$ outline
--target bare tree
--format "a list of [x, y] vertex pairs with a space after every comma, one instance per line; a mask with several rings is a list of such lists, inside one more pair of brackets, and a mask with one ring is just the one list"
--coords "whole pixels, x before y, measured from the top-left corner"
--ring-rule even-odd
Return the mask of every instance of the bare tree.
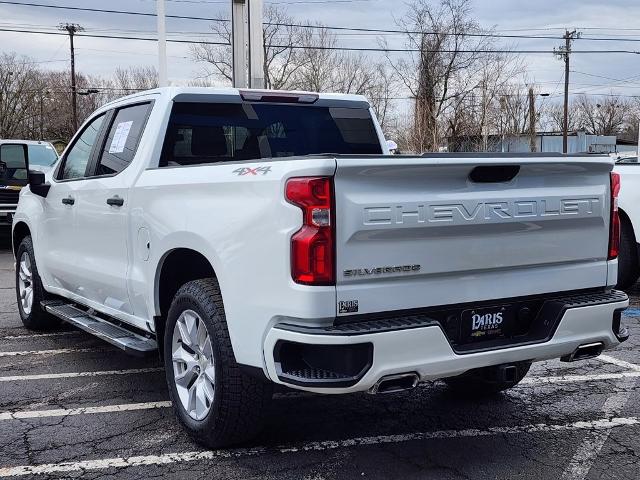
[[[353, 87], [353, 77], [357, 66], [353, 62], [350, 66], [347, 59], [340, 58], [336, 50], [333, 50], [337, 42], [336, 37], [326, 29], [304, 28], [301, 33], [301, 45], [305, 48], [300, 51], [298, 59], [300, 64], [293, 82], [293, 86], [298, 89], [320, 92], [327, 91], [338, 91], [337, 83], [341, 82], [343, 87]], [[343, 78], [338, 80], [337, 75], [341, 74], [340, 69], [344, 67], [349, 68], [350, 72], [343, 72]], [[314, 27], [321, 27], [317, 23]]]
[[[564, 108], [561, 103], [547, 103], [540, 111], [542, 128], [547, 131], [562, 132], [563, 128]], [[577, 131], [580, 127], [580, 119], [575, 102], [570, 102], [568, 112], [568, 131]]]
[[[301, 53], [292, 47], [302, 44], [303, 29], [294, 25], [294, 19], [287, 14], [283, 8], [271, 5], [267, 5], [264, 10], [264, 18], [265, 22], [263, 26], [264, 40], [264, 70], [266, 87], [270, 89], [285, 89], [290, 88], [293, 76], [305, 61], [299, 59]], [[207, 80], [210, 85], [212, 79], [220, 80], [225, 83], [232, 83], [232, 76], [231, 23], [225, 14], [218, 15], [225, 21], [214, 22], [210, 27], [213, 34], [212, 41], [221, 43], [223, 45], [215, 45], [204, 43], [196, 44], [191, 46], [191, 55], [194, 60], [205, 65], [203, 74], [200, 78]]]
[[437, 150], [441, 142], [440, 127], [441, 116], [454, 99], [463, 95], [467, 91], [480, 85], [468, 85], [473, 76], [463, 74], [471, 71], [483, 54], [482, 52], [491, 42], [485, 37], [470, 37], [469, 33], [478, 33], [482, 31], [471, 15], [470, 0], [440, 0], [435, 5], [428, 0], [414, 0], [409, 6], [409, 13], [398, 23], [406, 32], [406, 50], [417, 52], [407, 59], [394, 60], [389, 57], [389, 61], [398, 76], [415, 99], [413, 135], [414, 150], [421, 151]]
[[0, 138], [22, 137], [31, 133], [37, 113], [37, 103], [38, 93], [43, 87], [41, 80], [33, 63], [27, 57], [20, 57], [14, 53], [0, 55]]
[[126, 69], [119, 67], [116, 68], [113, 76], [113, 87], [118, 90], [126, 94], [137, 91], [158, 88], [158, 74], [157, 69], [153, 66], [140, 66], [138, 67], [131, 67]]
[[[488, 53], [479, 57], [472, 71], [463, 70], [457, 75], [464, 78], [454, 78], [453, 86], [460, 93], [449, 101], [442, 115], [445, 124], [443, 129], [447, 134], [448, 145], [466, 150], [487, 150], [491, 134], [519, 133], [525, 128], [520, 126], [520, 118], [527, 118], [528, 110], [528, 102], [525, 95], [521, 94], [517, 82], [523, 70], [520, 57], [504, 54]], [[464, 137], [464, 145], [459, 144], [459, 137]]]
[[581, 127], [589, 133], [596, 135], [617, 135], [621, 133], [625, 126], [625, 119], [631, 108], [629, 102], [618, 96], [610, 96], [596, 101], [584, 95], [580, 95], [575, 102], [575, 105]]

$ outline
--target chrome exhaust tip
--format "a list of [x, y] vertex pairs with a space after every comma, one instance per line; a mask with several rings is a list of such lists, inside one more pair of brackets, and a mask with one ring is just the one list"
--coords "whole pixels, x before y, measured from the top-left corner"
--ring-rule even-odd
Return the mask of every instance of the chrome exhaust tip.
[[412, 389], [416, 387], [419, 381], [419, 377], [417, 373], [413, 372], [412, 373], [394, 374], [385, 376], [379, 379], [374, 386], [369, 389], [369, 394], [378, 394], [395, 393]]
[[594, 358], [600, 355], [604, 349], [604, 342], [593, 342], [595, 343], [586, 344], [578, 346], [571, 354], [563, 356], [560, 360], [563, 362], [571, 362], [589, 359]]

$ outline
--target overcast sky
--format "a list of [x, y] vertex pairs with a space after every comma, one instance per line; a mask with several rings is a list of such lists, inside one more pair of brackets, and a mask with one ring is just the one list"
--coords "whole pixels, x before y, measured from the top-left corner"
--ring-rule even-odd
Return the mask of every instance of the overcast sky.
[[[500, 31], [522, 29], [559, 29], [522, 32], [545, 35], [561, 35], [564, 28], [577, 28], [582, 30], [584, 38], [573, 45], [576, 50], [607, 49], [640, 51], [640, 0], [472, 0], [474, 15], [482, 26]], [[61, 22], [81, 23], [88, 33], [117, 35], [152, 34], [155, 30], [155, 18], [0, 4], [0, 28], [40, 29], [53, 28]], [[317, 21], [333, 26], [380, 28], [397, 28], [396, 22], [408, 8], [406, 2], [386, 0], [284, 0], [272, 2], [286, 7], [289, 13], [299, 21]], [[608, 94], [640, 95], [640, 54], [574, 54], [572, 58], [572, 69], [579, 73], [571, 73], [571, 91]], [[152, 42], [105, 39], [77, 38], [77, 70], [87, 73], [110, 76], [115, 66], [156, 65], [156, 45]], [[68, 66], [68, 38], [59, 36], [11, 33], [0, 31], [0, 52], [15, 52], [32, 57], [44, 68], [59, 69]], [[559, 94], [562, 90], [563, 64], [550, 54], [531, 54], [524, 57], [528, 78], [538, 83], [540, 91]], [[29, 0], [35, 3], [144, 12], [155, 12], [155, 0]], [[167, 13], [175, 15], [214, 17], [229, 10], [231, 0], [167, 0]], [[172, 84], [182, 84], [202, 73], [202, 67], [190, 60], [187, 45], [169, 44], [169, 77]], [[171, 37], [207, 38], [208, 22], [200, 21], [167, 19], [167, 27]], [[496, 46], [507, 46], [513, 49], [550, 49], [560, 44], [559, 40], [500, 40]], [[339, 44], [345, 46], [379, 46], [375, 36], [339, 35]], [[596, 37], [620, 38], [616, 42], [587, 40]], [[400, 45], [401, 38], [389, 37], [390, 45]]]

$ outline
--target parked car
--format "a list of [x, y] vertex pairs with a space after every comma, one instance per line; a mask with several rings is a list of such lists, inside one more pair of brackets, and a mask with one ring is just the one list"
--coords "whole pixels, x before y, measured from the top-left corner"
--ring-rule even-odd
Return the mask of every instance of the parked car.
[[62, 319], [134, 354], [161, 353], [174, 410], [187, 431], [198, 441], [210, 447], [246, 441], [260, 429], [274, 384], [322, 394], [383, 393], [414, 388], [419, 381], [444, 379], [454, 392], [494, 393], [518, 384], [535, 361], [559, 358], [569, 362], [593, 357], [629, 338], [620, 314], [628, 305], [627, 295], [615, 289], [618, 246], [616, 198], [619, 175], [611, 173], [614, 161], [604, 156], [429, 154], [421, 156], [389, 156], [381, 129], [369, 104], [363, 96], [205, 88], [162, 88], [111, 102], [91, 115], [76, 135], [47, 181], [39, 171], [30, 173], [30, 188], [22, 191], [13, 229], [18, 308], [25, 327], [45, 331]]
[[[7, 151], [5, 155], [4, 164], [0, 164], [0, 227], [5, 226], [10, 226], [17, 206], [20, 191], [27, 182], [27, 172], [22, 165], [20, 159], [18, 159], [20, 149], [13, 148]], [[45, 172], [50, 171], [54, 163], [58, 160], [58, 156], [54, 148], [50, 143], [37, 141], [0, 139], [0, 146], [8, 144], [22, 144], [27, 145], [30, 161], [31, 168]], [[12, 164], [17, 163], [21, 168], [12, 168]]]
[[618, 273], [618, 288], [631, 288], [637, 281], [640, 276], [640, 245], [638, 241], [640, 237], [640, 164], [637, 156], [620, 157], [616, 162], [615, 171], [621, 175], [621, 186], [619, 200], [621, 238]]

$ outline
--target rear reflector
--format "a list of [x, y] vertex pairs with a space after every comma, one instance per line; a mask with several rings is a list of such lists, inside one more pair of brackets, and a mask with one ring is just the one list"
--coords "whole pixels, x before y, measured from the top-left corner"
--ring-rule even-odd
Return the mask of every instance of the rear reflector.
[[308, 285], [335, 285], [335, 246], [333, 200], [333, 186], [331, 177], [301, 177], [288, 180], [286, 187], [286, 199], [303, 210], [303, 225], [291, 238], [291, 264], [292, 278], [296, 283]]
[[615, 172], [611, 172], [611, 206], [610, 229], [609, 247], [608, 258], [610, 260], [616, 259], [619, 253], [621, 229], [620, 220], [618, 209], [618, 199], [620, 188], [620, 175]]

